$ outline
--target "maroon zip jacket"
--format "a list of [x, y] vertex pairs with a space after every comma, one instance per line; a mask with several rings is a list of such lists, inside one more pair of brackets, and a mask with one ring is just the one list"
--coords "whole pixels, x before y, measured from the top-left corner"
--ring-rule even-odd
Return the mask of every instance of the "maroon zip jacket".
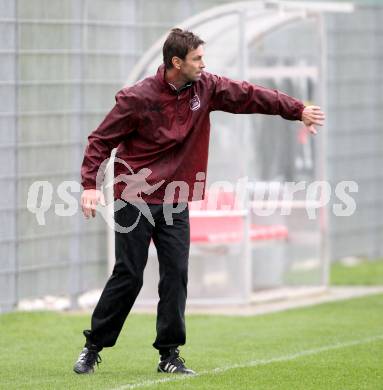
[[[207, 166], [210, 128], [209, 112], [217, 110], [233, 113], [258, 113], [272, 115], [279, 115], [288, 120], [301, 120], [304, 103], [277, 90], [269, 89], [243, 81], [235, 81], [203, 71], [199, 80], [186, 85], [177, 91], [174, 87], [165, 81], [165, 68], [162, 63], [155, 76], [148, 77], [132, 86], [123, 88], [116, 95], [116, 104], [103, 121], [89, 136], [81, 171], [83, 189], [101, 188], [102, 174], [96, 176], [100, 166], [104, 160], [110, 157], [111, 150], [117, 146], [114, 179], [114, 197], [134, 201], [141, 199], [149, 203], [169, 203], [177, 201], [202, 200], [204, 195], [200, 184], [194, 188], [196, 180], [204, 186]], [[177, 190], [174, 198], [175, 181], [180, 182], [183, 192]]]

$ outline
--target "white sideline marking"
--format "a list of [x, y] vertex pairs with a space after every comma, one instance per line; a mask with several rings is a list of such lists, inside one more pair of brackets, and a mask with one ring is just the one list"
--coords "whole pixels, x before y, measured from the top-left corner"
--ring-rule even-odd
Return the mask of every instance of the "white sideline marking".
[[292, 354], [268, 359], [255, 360], [242, 363], [225, 366], [203, 371], [201, 371], [195, 375], [189, 375], [175, 374], [171, 376], [155, 380], [150, 380], [124, 385], [111, 390], [123, 390], [140, 388], [163, 383], [187, 380], [200, 376], [222, 373], [234, 369], [252, 367], [270, 364], [277, 362], [288, 361], [304, 356], [314, 355], [323, 352], [331, 350], [345, 348], [371, 342], [378, 340], [383, 340], [383, 335], [377, 335], [366, 338], [343, 343], [339, 343], [325, 346], [319, 348], [306, 350]]

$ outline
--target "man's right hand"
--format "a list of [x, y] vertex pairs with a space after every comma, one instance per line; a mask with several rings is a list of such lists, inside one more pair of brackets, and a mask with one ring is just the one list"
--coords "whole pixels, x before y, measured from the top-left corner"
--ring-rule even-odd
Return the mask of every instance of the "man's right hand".
[[302, 120], [309, 131], [309, 132], [313, 134], [317, 134], [317, 129], [313, 126], [316, 125], [322, 126], [324, 122], [325, 118], [325, 114], [322, 112], [320, 107], [318, 106], [306, 106], [303, 111], [301, 120]]
[[103, 194], [102, 191], [95, 189], [88, 189], [83, 191], [81, 198], [81, 204], [83, 215], [84, 213], [85, 218], [89, 219], [90, 216], [95, 217], [96, 213], [96, 207], [99, 203], [100, 204], [105, 207], [105, 199]]

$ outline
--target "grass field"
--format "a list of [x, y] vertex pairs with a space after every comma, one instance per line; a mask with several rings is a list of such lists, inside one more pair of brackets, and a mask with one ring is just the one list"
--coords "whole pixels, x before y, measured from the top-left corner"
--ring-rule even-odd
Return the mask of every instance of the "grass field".
[[72, 372], [72, 366], [83, 343], [82, 330], [89, 326], [89, 315], [45, 312], [23, 313], [11, 313], [0, 316], [0, 389], [122, 389], [136, 388], [159, 389], [267, 389], [306, 390], [313, 389], [338, 390], [383, 389], [383, 294], [254, 317], [208, 316], [193, 315], [187, 317], [188, 341], [182, 352], [188, 365], [200, 374], [194, 378], [157, 374], [155, 370], [158, 357], [151, 345], [155, 335], [155, 316], [134, 314], [128, 318], [117, 345], [101, 352], [103, 361], [94, 375], [78, 376]]
[[383, 285], [383, 259], [379, 259], [375, 261], [362, 260], [352, 265], [341, 264], [343, 262], [336, 262], [331, 265], [331, 272], [330, 285], [337, 285]]

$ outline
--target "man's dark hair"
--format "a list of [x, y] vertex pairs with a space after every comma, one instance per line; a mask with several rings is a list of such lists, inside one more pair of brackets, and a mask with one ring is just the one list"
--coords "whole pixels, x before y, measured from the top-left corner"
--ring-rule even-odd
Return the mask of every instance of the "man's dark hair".
[[189, 51], [196, 49], [200, 45], [206, 43], [196, 35], [189, 31], [185, 31], [178, 28], [173, 28], [169, 34], [163, 46], [163, 60], [166, 68], [169, 69], [173, 67], [172, 60], [173, 57], [176, 56], [183, 60], [184, 60]]

